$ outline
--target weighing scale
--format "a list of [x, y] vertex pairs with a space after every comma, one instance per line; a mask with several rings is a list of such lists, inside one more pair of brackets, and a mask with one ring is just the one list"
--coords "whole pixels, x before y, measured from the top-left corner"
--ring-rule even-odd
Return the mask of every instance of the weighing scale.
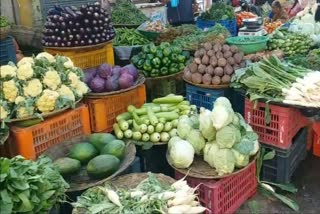
[[263, 27], [263, 21], [261, 17], [256, 17], [258, 18], [244, 19], [243, 22], [244, 27], [240, 28], [238, 34], [238, 36], [262, 36], [266, 34], [266, 33]]

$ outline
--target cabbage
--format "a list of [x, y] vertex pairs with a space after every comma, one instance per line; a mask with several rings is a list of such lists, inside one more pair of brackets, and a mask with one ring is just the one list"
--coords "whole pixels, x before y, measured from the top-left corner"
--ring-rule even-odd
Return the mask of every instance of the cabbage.
[[211, 141], [215, 139], [216, 131], [212, 124], [210, 117], [211, 113], [210, 111], [201, 107], [200, 109], [199, 122], [199, 129], [201, 132], [204, 138], [205, 138], [209, 141]]
[[249, 163], [249, 157], [248, 155], [244, 155], [240, 153], [236, 150], [232, 149], [233, 155], [234, 153], [235, 161], [235, 165], [237, 168], [241, 168], [247, 166]]
[[[254, 132], [247, 132], [246, 135], [241, 138], [240, 142], [234, 145], [233, 148], [242, 154], [246, 155], [250, 155], [250, 153], [256, 153], [257, 147], [256, 142], [258, 139], [258, 135]], [[259, 150], [259, 146], [258, 144], [258, 148]]]
[[229, 100], [225, 97], [220, 97], [216, 99], [214, 103], [214, 107], [218, 106], [222, 106], [226, 108], [232, 109], [232, 106]]
[[188, 116], [184, 115], [185, 116], [181, 116], [178, 123], [177, 127], [177, 131], [180, 138], [181, 137], [182, 139], [186, 139], [187, 135], [188, 135], [192, 128], [192, 123]]
[[97, 74], [97, 76], [93, 78], [91, 82], [89, 84], [90, 89], [94, 92], [99, 93], [104, 91], [105, 89], [105, 80], [99, 76]]
[[187, 168], [192, 164], [194, 157], [194, 149], [191, 144], [186, 141], [182, 140], [178, 140], [176, 139], [171, 145], [169, 151], [169, 157], [170, 161], [175, 167], [180, 168]]
[[178, 141], [179, 141], [183, 140], [179, 137], [177, 136], [175, 136], [171, 138], [170, 139], [168, 143], [168, 150], [172, 149], [171, 148], [174, 144], [175, 143]]
[[234, 144], [238, 143], [240, 141], [241, 135], [240, 131], [234, 126], [230, 125], [231, 126], [227, 126], [217, 131], [216, 136], [216, 141], [220, 148], [232, 148]]
[[124, 73], [120, 75], [119, 80], [119, 85], [121, 89], [125, 89], [130, 87], [134, 85], [134, 81], [133, 77], [129, 74], [128, 73]]
[[120, 77], [121, 73], [121, 67], [120, 66], [116, 66], [112, 68], [112, 76], [114, 76], [118, 78]]
[[252, 149], [249, 155], [252, 156], [254, 155], [259, 151], [260, 145], [258, 141], [259, 140], [255, 140], [254, 142], [253, 151]]
[[109, 65], [105, 63], [104, 63], [100, 65], [97, 70], [97, 73], [101, 78], [106, 79], [110, 76], [111, 76], [112, 72], [112, 67]]
[[215, 166], [213, 159], [213, 158], [219, 151], [219, 146], [215, 143], [207, 143], [204, 148], [204, 161], [206, 161], [210, 166], [214, 168]]
[[119, 88], [119, 82], [117, 77], [116, 76], [112, 76], [108, 78], [105, 83], [105, 88], [107, 92], [114, 91], [118, 90]]
[[220, 149], [218, 153], [216, 153], [213, 157], [214, 166], [216, 169], [216, 170], [220, 176], [226, 174], [232, 173], [234, 170], [236, 161], [233, 153], [232, 150], [228, 149]]
[[214, 108], [212, 112], [211, 113], [211, 118], [210, 116], [213, 125], [216, 130], [218, 130], [226, 126], [232, 122], [233, 120], [234, 113], [232, 109], [230, 108], [225, 107], [221, 105], [216, 105], [218, 106], [214, 106]]
[[126, 72], [132, 76], [133, 76], [135, 82], [136, 79], [137, 80], [139, 72], [138, 74], [138, 71], [134, 65], [130, 64], [125, 66], [121, 69], [121, 72]]
[[200, 155], [205, 145], [205, 140], [203, 136], [202, 135], [199, 130], [193, 129], [188, 133], [186, 140], [192, 145], [194, 149], [196, 154], [199, 155]]
[[89, 84], [96, 75], [97, 74], [97, 70], [94, 68], [90, 69], [87, 69], [85, 72], [85, 77], [84, 82], [87, 84]]

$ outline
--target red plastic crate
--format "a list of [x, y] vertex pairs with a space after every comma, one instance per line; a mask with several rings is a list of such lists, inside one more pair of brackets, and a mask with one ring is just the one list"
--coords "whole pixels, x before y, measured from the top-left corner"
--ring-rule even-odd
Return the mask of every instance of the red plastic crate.
[[35, 159], [53, 145], [58, 144], [64, 141], [80, 135], [86, 135], [91, 133], [89, 115], [89, 111], [87, 105], [82, 104], [75, 109], [69, 110], [56, 116], [46, 119], [42, 122], [38, 124], [29, 127], [23, 128], [15, 126], [10, 127], [10, 136], [8, 146], [9, 146], [10, 156], [21, 155], [28, 159]]
[[[201, 204], [209, 209], [205, 212], [208, 214], [230, 214], [235, 213], [238, 208], [245, 202], [255, 194], [257, 190], [256, 167], [256, 163], [252, 162], [247, 168], [240, 172], [234, 175], [229, 177], [216, 180], [200, 179], [192, 177], [187, 176], [186, 180], [191, 187], [195, 187], [201, 184], [199, 187], [199, 197]], [[175, 179], [182, 179], [185, 175], [175, 171]]]
[[265, 144], [271, 145], [281, 149], [287, 149], [292, 145], [292, 140], [299, 130], [303, 127], [307, 125], [307, 120], [301, 113], [298, 109], [280, 106], [269, 104], [269, 108], [271, 121], [268, 125], [265, 118], [266, 116], [266, 104], [261, 102], [257, 103], [256, 107], [253, 105], [255, 104], [247, 99], [245, 101], [245, 120], [251, 125], [253, 129], [259, 136], [259, 141]]
[[313, 154], [316, 156], [320, 157], [320, 122], [313, 124], [314, 135], [313, 142]]

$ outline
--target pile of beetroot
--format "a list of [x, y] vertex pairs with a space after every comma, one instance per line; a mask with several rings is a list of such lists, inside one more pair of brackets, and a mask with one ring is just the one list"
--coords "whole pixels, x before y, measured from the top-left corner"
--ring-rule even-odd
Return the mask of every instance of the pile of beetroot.
[[112, 67], [112, 66], [105, 63], [96, 68], [88, 69], [85, 72], [85, 83], [88, 85], [92, 92], [97, 93], [110, 92], [128, 88], [134, 85], [138, 77], [139, 73], [137, 69], [131, 64], [127, 65], [123, 67], [117, 66]]

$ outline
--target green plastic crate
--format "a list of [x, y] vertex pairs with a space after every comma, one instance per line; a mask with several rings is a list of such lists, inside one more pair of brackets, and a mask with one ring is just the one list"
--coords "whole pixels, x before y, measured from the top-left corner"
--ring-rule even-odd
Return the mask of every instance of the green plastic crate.
[[264, 36], [239, 36], [237, 37], [230, 37], [226, 39], [226, 41], [229, 45], [233, 45], [237, 46], [240, 50], [244, 52], [244, 54], [249, 54], [258, 52], [263, 51], [267, 48], [267, 45], [268, 37]]

